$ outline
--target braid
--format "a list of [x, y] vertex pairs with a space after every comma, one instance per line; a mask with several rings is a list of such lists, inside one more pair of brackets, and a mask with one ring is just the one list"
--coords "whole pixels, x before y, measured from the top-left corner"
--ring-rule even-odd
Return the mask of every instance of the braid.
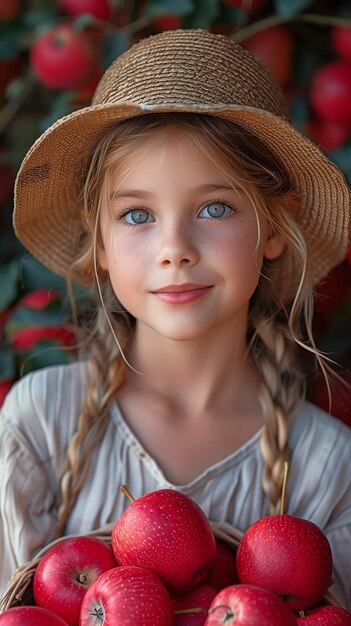
[[71, 440], [61, 473], [60, 492], [60, 499], [56, 531], [57, 536], [63, 536], [66, 523], [75, 501], [87, 475], [92, 451], [98, 446], [102, 439], [109, 421], [109, 408], [111, 401], [116, 395], [124, 380], [125, 372], [125, 365], [119, 353], [116, 354], [116, 346], [114, 341], [110, 346], [106, 340], [109, 335], [105, 316], [99, 312], [100, 319], [98, 325], [99, 333], [91, 344], [91, 355], [89, 361], [91, 381], [88, 387], [84, 404], [78, 422], [78, 428]]
[[256, 353], [253, 359], [260, 376], [259, 398], [263, 413], [265, 424], [261, 439], [261, 449], [265, 464], [262, 480], [262, 487], [270, 503], [270, 513], [276, 513], [279, 507], [283, 480], [284, 461], [289, 460], [288, 438], [289, 434], [288, 422], [291, 414], [303, 395], [304, 386], [302, 376], [295, 364], [295, 348], [289, 336], [285, 325], [267, 319], [258, 313], [252, 320], [252, 326], [254, 330], [254, 336], [251, 342], [251, 355]]

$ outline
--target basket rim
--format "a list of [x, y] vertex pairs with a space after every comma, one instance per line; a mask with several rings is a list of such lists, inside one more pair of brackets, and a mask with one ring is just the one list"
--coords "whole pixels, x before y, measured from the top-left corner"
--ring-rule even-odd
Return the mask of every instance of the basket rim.
[[[111, 544], [111, 534], [115, 523], [113, 522], [101, 527], [84, 533], [75, 533], [56, 538], [49, 543], [44, 547], [29, 561], [15, 570], [10, 579], [4, 594], [0, 601], [0, 615], [10, 608], [23, 604], [22, 600], [26, 592], [31, 585], [35, 571], [40, 562], [41, 558], [53, 547], [57, 544], [68, 539], [84, 536], [89, 536], [94, 537]], [[216, 522], [210, 520], [210, 525], [216, 539], [222, 540], [230, 544], [234, 547], [238, 546], [244, 532], [226, 522]], [[335, 606], [343, 607], [329, 587], [323, 597], [324, 601]]]

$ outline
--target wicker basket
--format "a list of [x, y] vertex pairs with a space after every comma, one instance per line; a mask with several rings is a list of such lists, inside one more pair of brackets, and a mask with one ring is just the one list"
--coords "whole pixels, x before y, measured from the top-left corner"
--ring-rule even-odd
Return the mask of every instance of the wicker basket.
[[[4, 596], [0, 601], [0, 613], [4, 612], [8, 609], [17, 606], [34, 604], [32, 589], [33, 578], [37, 567], [41, 559], [48, 550], [59, 542], [68, 538], [80, 536], [79, 534], [65, 536], [50, 543], [37, 554], [36, 557], [26, 564], [20, 567], [13, 573]], [[215, 537], [224, 541], [235, 548], [238, 546], [243, 533], [226, 522], [220, 523], [210, 522]], [[111, 545], [111, 535], [114, 524], [112, 523], [103, 527], [87, 533], [86, 536], [94, 536]], [[328, 604], [332, 604], [337, 606], [341, 606], [330, 590], [328, 590], [323, 599]]]

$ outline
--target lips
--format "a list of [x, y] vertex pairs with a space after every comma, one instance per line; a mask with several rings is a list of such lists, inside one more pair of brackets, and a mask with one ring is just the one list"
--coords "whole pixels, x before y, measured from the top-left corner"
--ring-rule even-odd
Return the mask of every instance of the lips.
[[204, 285], [192, 283], [184, 283], [182, 284], [172, 284], [153, 291], [153, 293], [180, 293], [210, 288], [213, 285]]
[[152, 292], [158, 299], [167, 304], [177, 305], [182, 304], [186, 304], [203, 297], [212, 289], [213, 285], [203, 285], [191, 283], [185, 283], [181, 284], [176, 284], [168, 285]]

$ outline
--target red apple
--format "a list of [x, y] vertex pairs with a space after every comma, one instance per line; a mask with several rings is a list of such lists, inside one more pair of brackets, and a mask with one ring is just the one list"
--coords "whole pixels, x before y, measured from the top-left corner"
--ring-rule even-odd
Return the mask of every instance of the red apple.
[[295, 40], [288, 26], [282, 25], [278, 25], [257, 32], [242, 42], [242, 45], [263, 62], [269, 69], [280, 84], [285, 87], [291, 82]]
[[327, 121], [335, 122], [343, 124], [347, 124], [351, 123], [351, 65], [347, 62], [343, 60], [338, 60], [324, 65], [317, 70], [311, 82], [310, 97], [310, 103], [317, 116]]
[[11, 334], [10, 340], [13, 347], [20, 350], [29, 350], [35, 346], [39, 341], [54, 340], [64, 346], [71, 346], [75, 344], [76, 340], [76, 336], [69, 328], [57, 326], [42, 326], [38, 327], [34, 326], [25, 327], [19, 328]]
[[0, 21], [7, 21], [13, 19], [18, 16], [21, 10], [21, 4], [20, 0], [1, 0], [0, 5]]
[[204, 626], [232, 626], [296, 626], [296, 621], [295, 617], [287, 604], [276, 595], [262, 588], [250, 585], [239, 584], [230, 586], [220, 591], [212, 602], [206, 622]]
[[39, 607], [29, 606], [13, 607], [0, 615], [0, 625], [3, 626], [68, 626], [65, 621], [51, 611]]
[[173, 597], [172, 599], [175, 611], [184, 609], [199, 608], [203, 609], [203, 613], [183, 614], [176, 614], [174, 626], [204, 626], [208, 614], [208, 610], [213, 600], [217, 594], [217, 590], [209, 585], [207, 584], [201, 584], [187, 594], [181, 596]]
[[55, 89], [75, 89], [85, 84], [95, 73], [99, 62], [97, 48], [92, 38], [84, 31], [75, 30], [71, 23], [62, 23], [54, 26], [39, 36], [32, 46], [30, 53], [30, 63], [37, 77], [44, 84]]
[[80, 626], [125, 626], [134, 624], [140, 626], [174, 626], [174, 608], [168, 592], [158, 577], [150, 571], [143, 568], [132, 566], [122, 566], [110, 570], [99, 576], [90, 587], [84, 598], [81, 610]]
[[78, 16], [82, 14], [90, 14], [99, 19], [104, 20], [108, 20], [110, 13], [111, 8], [108, 0], [59, 0], [58, 3], [61, 9], [70, 15], [74, 16]]
[[38, 310], [44, 309], [53, 302], [60, 300], [60, 294], [52, 289], [38, 289], [28, 293], [19, 300], [17, 304], [17, 308], [22, 307], [22, 306]]
[[12, 379], [2, 379], [4, 380], [0, 380], [0, 407], [3, 405], [5, 398], [7, 394], [10, 390], [15, 381]]
[[215, 566], [213, 571], [210, 575], [206, 582], [217, 590], [220, 590], [228, 586], [239, 583], [239, 580], [236, 567], [236, 551], [230, 547], [226, 542], [216, 539], [216, 543], [217, 553]]
[[308, 609], [316, 605], [331, 583], [332, 569], [332, 552], [327, 538], [321, 529], [312, 522], [293, 515], [281, 514], [262, 518], [253, 523], [244, 534], [238, 546], [236, 561], [239, 578], [242, 583], [260, 586], [278, 595], [284, 597], [294, 610]]
[[114, 526], [112, 533], [112, 546], [117, 562], [121, 565], [135, 565], [149, 569], [161, 578], [172, 593], [181, 594], [189, 592], [208, 577], [214, 566], [216, 555], [216, 544], [209, 522], [199, 505], [186, 495], [172, 489], [163, 489], [148, 493], [134, 501], [126, 510]]
[[71, 626], [78, 626], [80, 610], [85, 593], [93, 581], [103, 572], [117, 566], [111, 549], [105, 542], [93, 537], [81, 536], [66, 539], [53, 546], [43, 557], [35, 572], [33, 583], [33, 592], [36, 605], [51, 610], [61, 617]]
[[331, 40], [334, 51], [343, 58], [351, 62], [351, 26], [334, 26], [331, 30]]
[[297, 618], [297, 626], [351, 626], [351, 613], [344, 608], [333, 606], [322, 606], [310, 612], [305, 616]]

